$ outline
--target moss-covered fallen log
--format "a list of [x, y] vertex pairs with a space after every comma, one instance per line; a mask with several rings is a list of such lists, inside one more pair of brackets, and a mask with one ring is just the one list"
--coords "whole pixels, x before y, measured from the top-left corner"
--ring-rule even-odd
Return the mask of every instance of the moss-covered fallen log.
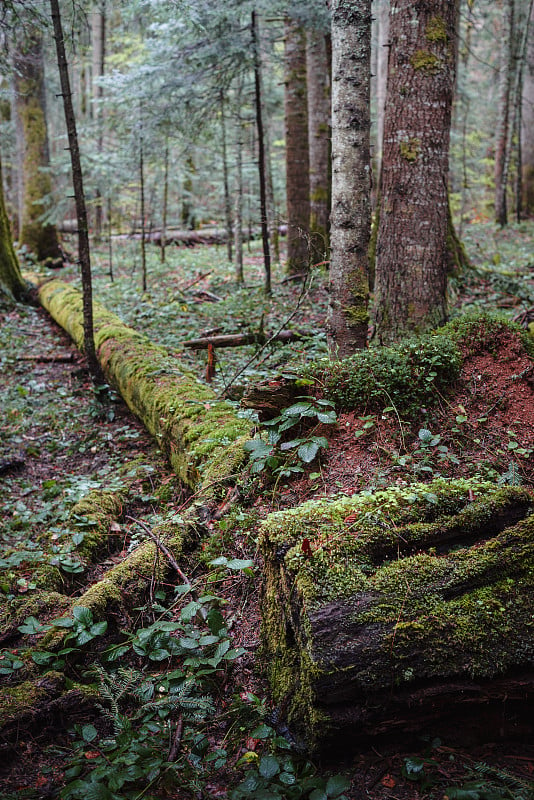
[[[95, 343], [98, 359], [109, 381], [119, 392], [134, 414], [140, 419], [156, 440], [169, 459], [178, 476], [190, 486], [195, 488], [223, 478], [239, 468], [244, 458], [243, 444], [248, 436], [249, 424], [236, 416], [231, 406], [225, 401], [217, 401], [213, 390], [198, 381], [176, 358], [141, 334], [125, 325], [120, 319], [96, 302], [94, 308]], [[83, 348], [82, 303], [81, 295], [73, 286], [54, 279], [39, 288], [39, 299], [55, 320], [67, 331], [78, 347]]]
[[[451, 482], [439, 480], [428, 485], [416, 484], [334, 500], [310, 501], [297, 508], [269, 515], [259, 537], [265, 561], [265, 588], [263, 601], [264, 639], [271, 684], [276, 697], [292, 723], [309, 741], [352, 733], [376, 733], [398, 725], [404, 729], [458, 711], [460, 704], [487, 703], [492, 696], [525, 699], [533, 687], [534, 635], [534, 517], [530, 515], [534, 501], [531, 492], [517, 487], [496, 488], [493, 484], [462, 480]], [[407, 721], [408, 710], [417, 710], [417, 720]]]

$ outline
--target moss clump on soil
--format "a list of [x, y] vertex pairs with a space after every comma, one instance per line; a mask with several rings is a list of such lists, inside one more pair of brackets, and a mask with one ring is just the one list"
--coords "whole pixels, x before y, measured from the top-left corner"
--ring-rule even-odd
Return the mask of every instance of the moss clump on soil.
[[[243, 442], [248, 438], [249, 423], [236, 417], [232, 407], [225, 401], [217, 401], [212, 389], [199, 381], [173, 357], [145, 337], [123, 324], [120, 319], [95, 302], [94, 307], [95, 329], [95, 343], [99, 360], [108, 378], [118, 390], [134, 414], [139, 417], [168, 457], [177, 475], [187, 484], [196, 488], [199, 482], [205, 485], [229, 475], [244, 462]], [[52, 281], [40, 288], [39, 293], [42, 304], [67, 331], [79, 347], [83, 345], [82, 302], [79, 292], [61, 281]]]
[[259, 543], [265, 559], [264, 601], [262, 605], [263, 631], [269, 675], [277, 701], [291, 699], [289, 717], [304, 730], [311, 725], [312, 737], [321, 734], [316, 721], [328, 716], [331, 697], [341, 690], [346, 704], [365, 704], [369, 692], [389, 691], [417, 680], [438, 682], [456, 675], [482, 679], [528, 663], [533, 659], [534, 516], [530, 516], [534, 502], [531, 491], [515, 487], [496, 488], [491, 483], [474, 480], [438, 481], [427, 484], [416, 484], [332, 500], [310, 501], [297, 508], [271, 514], [262, 525]]
[[444, 393], [459, 376], [461, 364], [460, 351], [450, 336], [439, 333], [406, 340], [394, 347], [374, 347], [343, 360], [326, 364], [319, 363], [304, 371], [305, 376], [314, 378], [327, 399], [332, 400], [338, 409], [379, 409], [393, 404], [398, 410], [408, 411], [431, 402], [435, 392]]
[[455, 319], [435, 332], [404, 340], [397, 345], [372, 347], [343, 360], [329, 363], [319, 362], [304, 370], [303, 375], [314, 379], [326, 398], [332, 400], [341, 410], [380, 410], [387, 406], [395, 406], [399, 411], [410, 413], [424, 406], [430, 405], [449, 390], [459, 376], [464, 359], [481, 351], [496, 352], [500, 343], [515, 336], [519, 347], [527, 354], [532, 355], [534, 348], [529, 336], [516, 325], [499, 316], [482, 313], [474, 313]]

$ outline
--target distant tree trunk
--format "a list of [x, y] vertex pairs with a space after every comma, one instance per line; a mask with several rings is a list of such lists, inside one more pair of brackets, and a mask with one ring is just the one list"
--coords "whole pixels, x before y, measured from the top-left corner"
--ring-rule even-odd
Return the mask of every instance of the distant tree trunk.
[[50, 0], [50, 4], [53, 26], [64, 111], [70, 151], [78, 228], [78, 248], [82, 282], [84, 346], [89, 371], [96, 385], [106, 383], [96, 355], [94, 339], [92, 285], [92, 281], [87, 214], [83, 184], [83, 178], [70, 83], [59, 4], [59, 0]]
[[139, 149], [139, 164], [140, 196], [141, 237], [141, 257], [142, 279], [142, 290], [146, 293], [147, 287], [146, 243], [146, 219], [145, 196], [145, 181], [144, 158], [144, 143], [142, 121], [140, 118]]
[[366, 346], [368, 325], [368, 256], [370, 229], [370, 107], [371, 0], [354, 0], [350, 4], [342, 0], [332, 0], [332, 188], [330, 302], [328, 320], [329, 351], [332, 357], [343, 358]]
[[160, 255], [161, 263], [165, 263], [166, 255], [167, 216], [168, 212], [168, 200], [169, 178], [169, 141], [168, 136], [165, 137], [164, 156], [163, 196], [162, 201], [162, 220], [161, 243], [161, 248]]
[[258, 136], [258, 160], [259, 172], [261, 229], [264, 264], [264, 289], [266, 294], [271, 294], [271, 261], [269, 241], [265, 163], [265, 154], [261, 86], [259, 47], [259, 41], [256, 14], [253, 10], [251, 22], [252, 42], [254, 54], [255, 98], [256, 120]]
[[9, 222], [5, 207], [1, 163], [0, 161], [0, 296], [6, 297], [12, 300], [25, 300], [26, 288], [13, 247]]
[[308, 31], [306, 53], [307, 77], [310, 196], [310, 239], [312, 264], [322, 262], [329, 258], [329, 221], [331, 197], [330, 186], [330, 65], [328, 61], [325, 35], [319, 31]]
[[309, 242], [310, 199], [309, 184], [309, 159], [307, 113], [305, 39], [304, 30], [294, 21], [287, 18], [285, 24], [285, 56], [284, 54], [286, 165], [287, 242], [287, 270], [289, 274], [296, 274], [308, 270], [310, 261]]
[[507, 198], [507, 172], [506, 168], [508, 143], [511, 129], [510, 106], [514, 70], [513, 55], [513, 38], [515, 7], [515, 0], [504, 0], [503, 5], [500, 64], [499, 75], [499, 96], [498, 125], [496, 134], [494, 174], [495, 182], [495, 221], [502, 226], [506, 226], [508, 221]]
[[[522, 156], [521, 173], [521, 197], [522, 215], [527, 218], [534, 218], [534, 36], [530, 35], [524, 72], [521, 120], [521, 152]], [[533, 24], [532, 19], [530, 25], [532, 31]]]
[[232, 263], [233, 228], [230, 195], [228, 167], [227, 144], [227, 139], [225, 113], [224, 92], [220, 87], [219, 95], [221, 126], [221, 142], [223, 169], [223, 182], [224, 200], [225, 218], [227, 233], [227, 257], [229, 262]]
[[[103, 89], [98, 80], [105, 74], [106, 12], [106, 0], [100, 0], [93, 10], [91, 20], [92, 58], [92, 100], [93, 117], [98, 125], [97, 151], [100, 155], [103, 150], [103, 114], [100, 105], [103, 95]], [[101, 187], [97, 186], [95, 196], [94, 234], [96, 242], [100, 240], [102, 234], [103, 216], [103, 201]]]
[[379, 0], [377, 16], [377, 41], [378, 45], [377, 60], [376, 91], [376, 149], [374, 161], [376, 176], [376, 186], [380, 185], [379, 181], [382, 156], [385, 107], [389, 48], [389, 0]]
[[235, 270], [236, 282], [239, 286], [244, 284], [243, 265], [243, 171], [242, 167], [243, 135], [243, 125], [240, 117], [238, 117], [237, 126], [236, 146], [235, 193], [235, 225], [234, 229], [235, 237], [234, 241], [235, 247]]
[[[275, 261], [280, 262], [280, 246], [279, 223], [275, 200], [273, 180], [273, 174], [271, 162], [271, 138], [269, 122], [269, 116], [263, 113], [264, 162], [266, 190], [267, 216], [269, 232], [269, 241], [271, 254]], [[262, 34], [263, 29], [259, 24], [259, 20], [257, 16], [258, 53], [259, 63], [260, 95], [263, 103], [264, 94], [263, 83], [264, 71], [262, 57], [262, 43], [263, 39]]]
[[56, 227], [42, 221], [42, 215], [51, 206], [50, 197], [52, 189], [46, 116], [44, 73], [43, 40], [42, 32], [32, 25], [25, 32], [18, 44], [14, 57], [14, 80], [17, 140], [19, 156], [19, 244], [24, 245], [42, 261], [48, 258], [60, 260], [61, 256]]
[[438, 0], [416, 5], [406, 0], [392, 0], [390, 19], [390, 49], [381, 180], [381, 203], [376, 255], [376, 331], [380, 341], [389, 341], [411, 332], [417, 332], [443, 324], [446, 318], [446, 284], [448, 260], [448, 194], [447, 189], [449, 140], [453, 91], [455, 76], [457, 2]]
[[185, 171], [183, 182], [182, 213], [182, 224], [189, 230], [195, 230], [196, 226], [196, 221], [192, 203], [193, 197], [193, 177], [196, 171], [194, 161], [192, 155], [189, 155], [186, 160]]

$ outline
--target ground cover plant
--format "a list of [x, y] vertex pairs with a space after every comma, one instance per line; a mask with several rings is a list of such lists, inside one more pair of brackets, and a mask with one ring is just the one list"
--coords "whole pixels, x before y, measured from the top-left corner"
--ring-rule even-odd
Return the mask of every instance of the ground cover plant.
[[[251, 464], [236, 483], [220, 485], [207, 505], [172, 475], [152, 441], [114, 393], [92, 390], [80, 356], [42, 310], [20, 307], [2, 310], [1, 386], [4, 400], [0, 460], [2, 488], [2, 631], [0, 671], [3, 686], [2, 795], [7, 798], [160, 798], [324, 798], [517, 800], [532, 797], [531, 749], [518, 738], [459, 745], [446, 738], [380, 740], [345, 759], [319, 761], [302, 752], [263, 680], [258, 636], [261, 565], [257, 553], [257, 525], [270, 511], [294, 507], [302, 501], [433, 480], [471, 477], [496, 485], [533, 486], [532, 367], [523, 334], [495, 321], [489, 344], [482, 341], [484, 328], [452, 321], [455, 337], [407, 345], [390, 355], [398, 392], [362, 402], [344, 405], [327, 380], [324, 320], [326, 307], [325, 274], [317, 269], [309, 284], [277, 283], [272, 300], [264, 298], [258, 246], [253, 242], [247, 259], [246, 290], [234, 286], [222, 247], [174, 249], [162, 266], [157, 249], [149, 249], [147, 293], [141, 293], [135, 241], [116, 241], [114, 279], [110, 278], [106, 250], [95, 258], [96, 290], [102, 302], [186, 363], [201, 380], [206, 376], [207, 352], [186, 349], [183, 341], [203, 335], [296, 329], [312, 334], [297, 341], [217, 350], [212, 386], [250, 424]], [[524, 223], [501, 233], [487, 224], [469, 227], [466, 237], [476, 267], [454, 281], [455, 311], [500, 311], [508, 319], [525, 314], [534, 301], [529, 245], [533, 231]], [[162, 541], [170, 530], [177, 531], [170, 550], [179, 563], [179, 574], [157, 546], [105, 605], [85, 606], [88, 593], [151, 542], [149, 531]], [[299, 382], [293, 398], [265, 425], [238, 400], [252, 384], [275, 377]], [[404, 406], [402, 349], [422, 381]], [[60, 277], [77, 279], [74, 267]]]

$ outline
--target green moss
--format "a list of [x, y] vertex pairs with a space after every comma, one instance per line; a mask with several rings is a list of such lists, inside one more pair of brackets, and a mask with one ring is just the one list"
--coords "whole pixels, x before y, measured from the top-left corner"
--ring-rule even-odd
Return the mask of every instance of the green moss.
[[455, 319], [433, 333], [406, 339], [394, 346], [375, 346], [338, 362], [318, 362], [303, 370], [303, 376], [316, 380], [326, 398], [334, 401], [338, 409], [377, 410], [393, 405], [400, 411], [409, 414], [423, 406], [429, 406], [451, 389], [460, 374], [463, 359], [482, 351], [498, 353], [499, 347], [515, 342], [516, 349], [530, 356], [534, 355], [534, 343], [529, 335], [518, 326], [500, 316], [477, 312]]
[[[224, 462], [231, 446], [232, 458], [228, 463], [229, 475], [243, 457], [238, 454], [239, 444], [248, 434], [248, 423], [236, 417], [231, 406], [225, 402], [217, 401], [211, 388], [197, 381], [192, 374], [162, 348], [151, 343], [147, 338], [127, 327], [115, 316], [98, 304], [94, 304], [95, 326], [95, 341], [99, 359], [106, 374], [121, 394], [130, 408], [143, 422], [168, 457], [176, 473], [183, 481], [196, 489], [200, 480], [214, 481], [214, 474], [224, 476]], [[67, 330], [79, 347], [83, 341], [80, 293], [60, 281], [53, 281], [40, 288], [41, 301], [59, 323]]]
[[446, 42], [448, 38], [445, 20], [439, 16], [434, 16], [429, 21], [426, 28], [425, 37], [430, 42]]
[[2, 690], [2, 698], [0, 702], [0, 730], [4, 729], [6, 725], [12, 724], [24, 718], [34, 716], [39, 708], [48, 700], [59, 695], [64, 687], [65, 679], [61, 673], [50, 671], [36, 680], [28, 680], [16, 686], [4, 686]]
[[415, 162], [420, 154], [421, 147], [420, 140], [415, 137], [411, 137], [410, 139], [402, 142], [401, 141], [399, 146], [402, 157], [409, 162]]
[[[305, 724], [325, 713], [319, 687], [336, 680], [355, 695], [391, 688], [391, 680], [400, 685], [416, 678], [424, 680], [464, 674], [481, 679], [529, 661], [534, 653], [533, 640], [534, 536], [533, 497], [530, 491], [510, 486], [497, 490], [491, 483], [472, 480], [440, 481], [418, 484], [332, 500], [310, 501], [297, 508], [269, 515], [262, 527], [259, 541], [265, 564], [265, 595], [261, 610], [270, 679], [280, 681], [279, 699], [290, 697], [291, 715]], [[306, 538], [312, 554], [301, 545]]]
[[446, 393], [459, 375], [462, 361], [459, 349], [453, 339], [445, 333], [422, 335], [419, 339], [407, 339], [393, 347], [374, 347], [338, 362], [318, 363], [303, 371], [305, 376], [316, 379], [323, 391], [326, 398], [334, 401], [338, 409], [380, 409], [394, 404], [398, 410], [407, 411], [430, 404], [441, 394]]
[[429, 75], [435, 75], [443, 69], [443, 63], [440, 58], [430, 51], [428, 50], [419, 49], [413, 53], [410, 59], [410, 63], [415, 71], [422, 71]]

